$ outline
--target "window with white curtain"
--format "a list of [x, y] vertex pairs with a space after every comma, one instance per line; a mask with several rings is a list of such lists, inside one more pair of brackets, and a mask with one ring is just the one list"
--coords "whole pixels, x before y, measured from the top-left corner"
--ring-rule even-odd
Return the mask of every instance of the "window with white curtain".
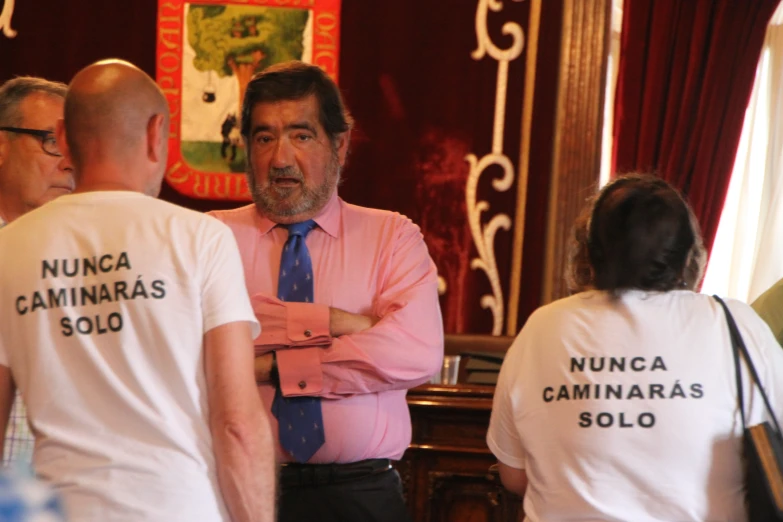
[[607, 64], [606, 86], [604, 96], [604, 105], [601, 160], [599, 180], [599, 186], [603, 186], [609, 180], [611, 168], [613, 137], [613, 126], [615, 93], [619, 64], [619, 60], [623, 14], [623, 0], [612, 0], [611, 11], [611, 20], [609, 54]]
[[727, 196], [702, 287], [703, 293], [727, 296], [750, 302], [783, 277], [783, 4], [781, 4], [768, 27], [751, 97], [747, 110]]

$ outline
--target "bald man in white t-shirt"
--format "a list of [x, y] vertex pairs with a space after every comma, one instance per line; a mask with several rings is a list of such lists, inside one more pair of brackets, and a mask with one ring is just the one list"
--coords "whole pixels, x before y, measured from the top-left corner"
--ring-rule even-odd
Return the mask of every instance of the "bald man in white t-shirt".
[[14, 221], [0, 235], [0, 250], [16, 254], [0, 257], [0, 300], [8, 311], [0, 317], [0, 428], [4, 428], [16, 383], [21, 389], [36, 440], [34, 465], [39, 476], [52, 482], [62, 496], [69, 520], [102, 522], [123, 521], [274, 521], [274, 455], [270, 430], [255, 387], [252, 340], [260, 330], [246, 294], [239, 252], [230, 230], [216, 219], [157, 200], [166, 164], [169, 120], [165, 97], [150, 77], [127, 62], [107, 61], [88, 66], [73, 78], [65, 104], [65, 124], [58, 123], [57, 137], [61, 152], [72, 159], [78, 173], [76, 190]]

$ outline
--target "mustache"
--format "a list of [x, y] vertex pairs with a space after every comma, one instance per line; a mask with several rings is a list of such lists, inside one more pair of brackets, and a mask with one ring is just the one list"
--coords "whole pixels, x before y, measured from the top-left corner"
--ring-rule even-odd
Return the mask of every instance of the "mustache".
[[292, 166], [287, 166], [289, 167], [279, 168], [271, 167], [268, 174], [268, 178], [271, 183], [281, 178], [287, 178], [294, 179], [303, 183], [304, 179], [303, 173], [297, 168]]

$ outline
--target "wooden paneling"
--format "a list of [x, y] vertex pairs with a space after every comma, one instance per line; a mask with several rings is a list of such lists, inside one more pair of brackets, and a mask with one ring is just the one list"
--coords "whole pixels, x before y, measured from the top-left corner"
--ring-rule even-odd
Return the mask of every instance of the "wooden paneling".
[[561, 51], [552, 171], [550, 180], [546, 248], [541, 303], [545, 304], [568, 294], [563, 277], [567, 262], [567, 249], [573, 223], [583, 207], [586, 198], [597, 188], [600, 172], [602, 127], [610, 28], [611, 0], [563, 0], [563, 18]]
[[465, 385], [449, 386], [424, 385], [409, 391], [408, 401], [413, 423], [412, 444], [397, 467], [402, 477], [408, 503], [414, 522], [515, 522], [520, 519], [521, 503], [519, 498], [505, 491], [489, 468], [497, 461], [486, 445], [485, 439], [491, 410], [494, 387]]

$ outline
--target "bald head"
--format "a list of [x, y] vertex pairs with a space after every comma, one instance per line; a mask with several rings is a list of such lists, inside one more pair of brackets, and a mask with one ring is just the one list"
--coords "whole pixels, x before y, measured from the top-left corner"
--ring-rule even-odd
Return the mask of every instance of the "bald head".
[[150, 127], [162, 119], [164, 126], [168, 128], [168, 106], [162, 91], [148, 75], [130, 63], [118, 60], [106, 60], [91, 65], [77, 73], [70, 84], [65, 103], [65, 132], [70, 153], [77, 170], [90, 163], [127, 165], [138, 159], [149, 138]]

